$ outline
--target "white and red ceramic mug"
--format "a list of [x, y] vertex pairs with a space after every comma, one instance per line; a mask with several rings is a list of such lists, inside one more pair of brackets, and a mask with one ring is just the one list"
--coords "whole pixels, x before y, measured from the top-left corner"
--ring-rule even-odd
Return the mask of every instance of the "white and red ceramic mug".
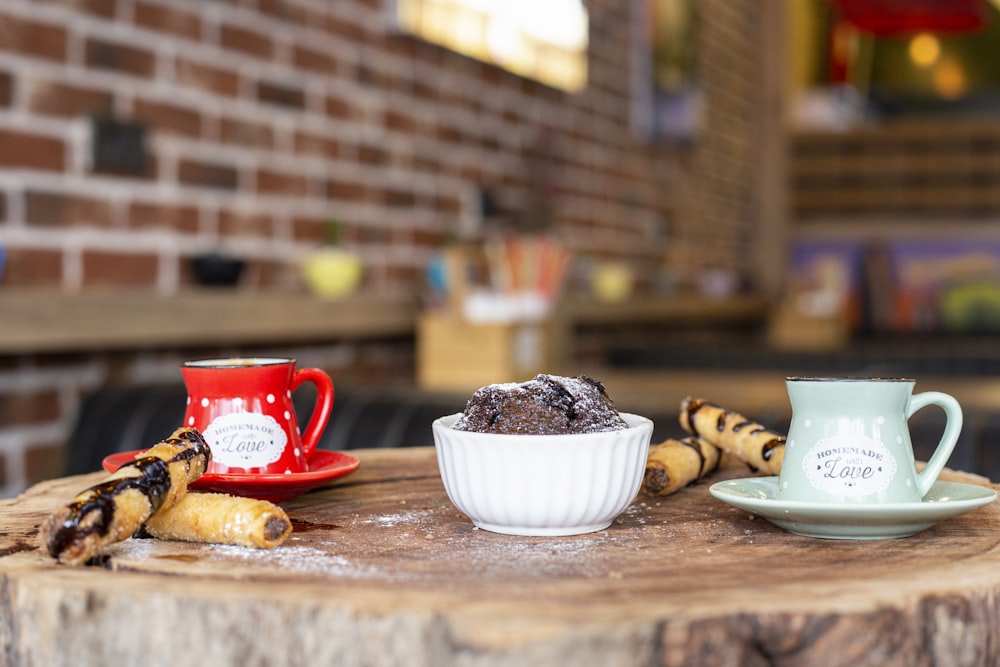
[[[226, 358], [189, 361], [182, 365], [181, 372], [188, 394], [184, 425], [200, 430], [213, 451], [208, 472], [219, 474], [289, 474], [307, 471], [309, 459], [329, 419], [334, 399], [334, 388], [330, 376], [316, 368], [297, 369], [293, 358]], [[316, 401], [306, 428], [300, 432], [292, 399], [293, 392], [304, 382], [312, 382], [318, 391]]]

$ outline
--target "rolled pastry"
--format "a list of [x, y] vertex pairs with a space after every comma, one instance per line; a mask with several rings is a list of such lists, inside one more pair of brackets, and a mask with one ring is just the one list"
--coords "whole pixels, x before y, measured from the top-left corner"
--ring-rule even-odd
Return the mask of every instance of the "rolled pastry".
[[719, 466], [723, 454], [720, 449], [704, 439], [692, 436], [681, 439], [668, 439], [650, 448], [646, 465], [642, 489], [647, 495], [658, 496], [668, 495], [715, 471]]
[[292, 525], [286, 513], [279, 506], [267, 501], [216, 493], [187, 493], [176, 505], [162, 510], [151, 517], [145, 524], [146, 532], [156, 538], [206, 543], [235, 545], [256, 548], [272, 548], [281, 544], [292, 531]]
[[738, 413], [724, 409], [705, 400], [688, 397], [682, 400], [679, 419], [681, 426], [693, 435], [704, 439], [745, 462], [753, 469], [771, 475], [779, 475], [784, 452], [786, 438], [756, 422], [752, 422]]
[[113, 473], [104, 481], [78, 494], [70, 504], [55, 511], [42, 526], [41, 539], [49, 554], [61, 562], [75, 565], [87, 562], [107, 546], [130, 537], [157, 511], [174, 505], [186, 492], [189, 484], [203, 475], [211, 456], [210, 448], [200, 433], [192, 428], [181, 428]]

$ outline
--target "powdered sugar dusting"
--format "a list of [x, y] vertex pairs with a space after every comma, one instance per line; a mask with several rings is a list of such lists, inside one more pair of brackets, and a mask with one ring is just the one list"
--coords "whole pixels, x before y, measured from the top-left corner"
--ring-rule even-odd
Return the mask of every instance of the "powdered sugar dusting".
[[359, 579], [385, 578], [379, 568], [352, 558], [348, 554], [329, 549], [321, 545], [295, 544], [288, 543], [272, 549], [257, 549], [231, 545], [209, 544], [190, 545], [162, 540], [133, 538], [116, 545], [111, 554], [119, 568], [126, 567], [129, 561], [147, 563], [158, 560], [166, 561], [177, 560], [182, 562], [184, 569], [194, 573], [201, 569], [210, 570], [215, 573], [224, 572], [243, 576], [278, 577], [291, 574], [306, 574], [324, 578]]
[[359, 525], [373, 525], [381, 527], [394, 527], [400, 525], [417, 525], [422, 521], [428, 519], [431, 513], [425, 510], [413, 510], [413, 511], [381, 515], [377, 515], [370, 518], [360, 519], [356, 522]]
[[659, 528], [639, 525], [643, 511], [637, 508], [622, 516], [613, 528], [585, 535], [549, 538], [503, 535], [476, 528], [443, 498], [442, 502], [398, 511], [359, 513], [338, 517], [336, 525], [314, 525], [292, 534], [285, 543], [273, 549], [258, 549], [227, 545], [193, 544], [155, 539], [131, 539], [117, 544], [110, 553], [113, 569], [163, 571], [182, 570], [187, 574], [234, 580], [247, 579], [277, 582], [310, 579], [348, 583], [410, 584], [432, 588], [467, 581], [504, 585], [503, 582], [537, 582], [555, 577], [606, 578], [620, 576], [619, 553], [640, 548], [639, 531]]
[[591, 433], [625, 429], [627, 425], [615, 408], [602, 383], [586, 376], [569, 377], [540, 374], [525, 383], [503, 383], [487, 385], [477, 390], [469, 400], [463, 413], [453, 427], [458, 430], [497, 433], [549, 435]]
[[259, 567], [266, 572], [297, 572], [332, 578], [360, 579], [385, 578], [380, 569], [371, 565], [362, 563], [345, 554], [331, 553], [327, 550], [307, 545], [286, 545], [273, 549], [264, 551], [225, 545], [217, 545], [210, 551], [209, 560], [224, 561], [238, 561], [241, 567]]

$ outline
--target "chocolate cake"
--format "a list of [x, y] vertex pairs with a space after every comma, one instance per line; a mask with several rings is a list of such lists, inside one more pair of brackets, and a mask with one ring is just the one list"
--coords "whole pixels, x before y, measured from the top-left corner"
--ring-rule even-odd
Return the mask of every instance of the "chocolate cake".
[[624, 429], [629, 427], [614, 407], [602, 383], [584, 375], [575, 378], [540, 374], [525, 383], [510, 383], [487, 385], [476, 391], [467, 403], [464, 413], [452, 427], [459, 430], [489, 433], [546, 435], [590, 433]]

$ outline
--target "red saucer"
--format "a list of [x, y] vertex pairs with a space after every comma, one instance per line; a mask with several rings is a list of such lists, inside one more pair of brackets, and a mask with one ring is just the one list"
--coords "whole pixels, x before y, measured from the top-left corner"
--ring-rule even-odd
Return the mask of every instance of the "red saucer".
[[[351, 473], [359, 467], [360, 461], [355, 457], [340, 452], [316, 449], [309, 460], [309, 470], [301, 473], [276, 474], [224, 474], [206, 473], [190, 486], [193, 490], [217, 492], [268, 500], [276, 503], [285, 501]], [[107, 456], [101, 463], [106, 471], [113, 472], [145, 450], [132, 450]]]

